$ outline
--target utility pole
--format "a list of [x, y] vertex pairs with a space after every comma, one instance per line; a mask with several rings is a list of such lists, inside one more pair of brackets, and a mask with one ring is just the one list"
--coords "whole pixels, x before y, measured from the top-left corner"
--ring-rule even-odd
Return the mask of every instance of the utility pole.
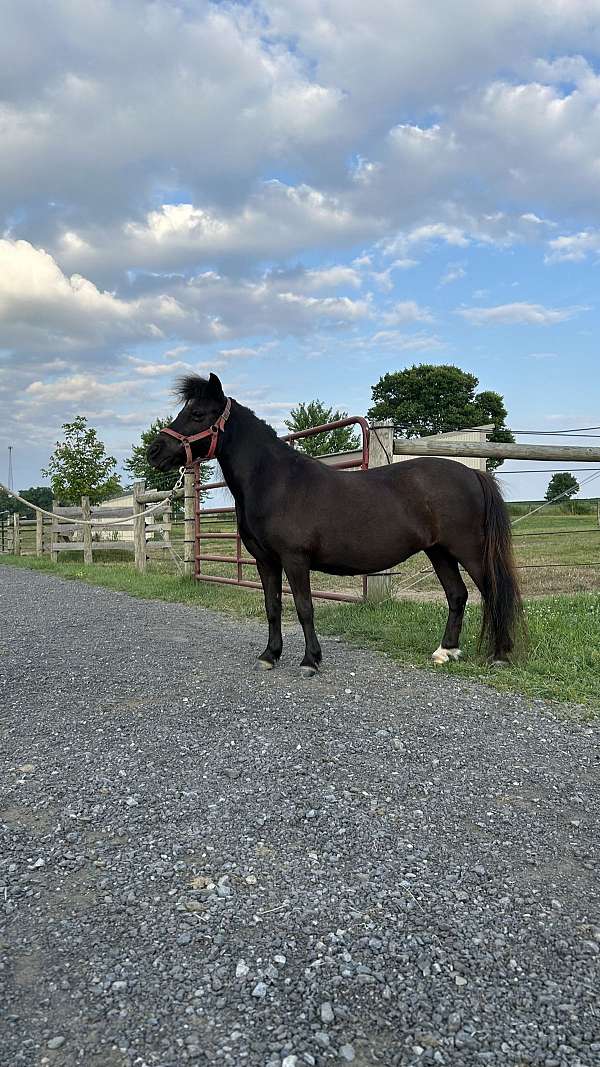
[[14, 488], [13, 483], [13, 476], [12, 453], [12, 447], [14, 446], [8, 445], [8, 487], [11, 491]]

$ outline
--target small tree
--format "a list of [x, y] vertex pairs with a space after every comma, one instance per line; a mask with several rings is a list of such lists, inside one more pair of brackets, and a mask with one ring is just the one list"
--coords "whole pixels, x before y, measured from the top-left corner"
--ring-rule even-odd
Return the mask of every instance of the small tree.
[[556, 502], [569, 500], [579, 492], [580, 487], [575, 477], [570, 472], [558, 472], [553, 475], [549, 482], [545, 496], [545, 500], [552, 502], [559, 496], [561, 500]]
[[[408, 438], [431, 435], [493, 423], [494, 429], [488, 440], [499, 442], [514, 442], [513, 434], [504, 426], [507, 413], [501, 394], [491, 391], [474, 392], [479, 384], [477, 377], [451, 365], [435, 365], [421, 364], [403, 370], [386, 374], [371, 388], [374, 402], [368, 414], [371, 419], [393, 419], [396, 435]], [[487, 459], [487, 469], [496, 469], [503, 461], [498, 459]]]
[[[313, 437], [301, 438], [296, 441], [295, 447], [312, 456], [321, 456], [333, 453], [356, 450], [360, 447], [359, 440], [352, 427], [348, 426], [335, 429]], [[347, 412], [327, 408], [321, 400], [317, 399], [306, 404], [302, 403], [291, 410], [289, 419], [285, 420], [285, 424], [290, 432], [297, 432], [347, 418]]]
[[119, 479], [114, 472], [116, 461], [114, 457], [107, 455], [104, 443], [98, 438], [97, 431], [88, 425], [85, 416], [78, 416], [70, 423], [63, 423], [64, 441], [56, 443], [55, 451], [51, 457], [47, 468], [42, 470], [43, 474], [51, 479], [52, 492], [55, 499], [66, 504], [78, 504], [82, 495], [88, 495], [92, 504], [97, 504], [122, 491]]

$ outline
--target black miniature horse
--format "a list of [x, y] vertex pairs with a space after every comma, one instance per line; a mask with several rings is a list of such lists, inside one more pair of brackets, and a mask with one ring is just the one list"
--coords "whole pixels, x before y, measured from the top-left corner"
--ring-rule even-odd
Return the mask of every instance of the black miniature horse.
[[281, 613], [283, 569], [287, 576], [307, 645], [300, 669], [307, 675], [315, 674], [323, 656], [314, 627], [310, 575], [312, 569], [335, 575], [359, 575], [380, 572], [423, 550], [428, 556], [446, 593], [450, 612], [440, 647], [432, 654], [436, 664], [459, 658], [459, 639], [468, 592], [459, 571], [459, 563], [472, 578], [483, 598], [483, 633], [494, 661], [505, 661], [511, 652], [521, 613], [521, 602], [513, 563], [510, 524], [502, 498], [493, 477], [443, 458], [421, 458], [366, 471], [338, 471], [288, 446], [263, 422], [235, 400], [227, 401], [219, 379], [211, 373], [209, 381], [193, 375], [180, 380], [179, 393], [184, 406], [171, 426], [157, 435], [147, 451], [152, 466], [165, 471], [190, 461], [216, 455], [226, 482], [234, 497], [241, 540], [256, 560], [264, 592], [269, 629], [268, 645], [259, 658], [259, 667], [271, 669], [282, 653]]

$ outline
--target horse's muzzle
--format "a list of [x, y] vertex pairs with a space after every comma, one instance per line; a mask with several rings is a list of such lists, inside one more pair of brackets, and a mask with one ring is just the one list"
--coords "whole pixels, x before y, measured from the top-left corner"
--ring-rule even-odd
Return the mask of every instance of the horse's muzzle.
[[177, 455], [181, 450], [179, 446], [172, 447], [166, 440], [157, 437], [148, 447], [146, 453], [149, 463], [155, 468], [162, 471], [168, 471], [178, 466], [179, 462]]

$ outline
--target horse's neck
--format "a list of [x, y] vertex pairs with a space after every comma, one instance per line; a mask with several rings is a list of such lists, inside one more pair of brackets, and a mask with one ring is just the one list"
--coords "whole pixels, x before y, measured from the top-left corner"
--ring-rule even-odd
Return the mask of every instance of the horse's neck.
[[253, 413], [234, 403], [229, 421], [222, 438], [218, 459], [225, 480], [236, 501], [241, 503], [248, 492], [257, 487], [257, 481], [267, 458], [272, 454], [274, 459], [283, 445]]

